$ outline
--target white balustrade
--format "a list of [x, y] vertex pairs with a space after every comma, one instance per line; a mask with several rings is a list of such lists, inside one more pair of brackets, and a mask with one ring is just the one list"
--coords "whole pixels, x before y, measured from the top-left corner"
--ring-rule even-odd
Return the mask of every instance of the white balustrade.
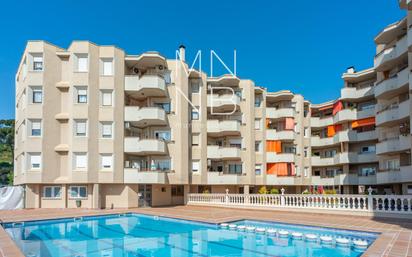
[[284, 208], [299, 209], [314, 209], [329, 210], [372, 213], [389, 213], [412, 214], [412, 195], [358, 195], [320, 195], [298, 194], [228, 194], [230, 193], [212, 194], [207, 193], [203, 194], [188, 194], [188, 204], [207, 205], [239, 206], [252, 207]]

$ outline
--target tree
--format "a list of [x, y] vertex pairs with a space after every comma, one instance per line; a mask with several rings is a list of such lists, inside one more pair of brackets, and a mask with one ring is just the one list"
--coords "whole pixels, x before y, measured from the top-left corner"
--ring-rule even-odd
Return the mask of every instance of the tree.
[[8, 120], [0, 120], [0, 184], [13, 184], [13, 171], [14, 149], [14, 140], [15, 122], [12, 118]]

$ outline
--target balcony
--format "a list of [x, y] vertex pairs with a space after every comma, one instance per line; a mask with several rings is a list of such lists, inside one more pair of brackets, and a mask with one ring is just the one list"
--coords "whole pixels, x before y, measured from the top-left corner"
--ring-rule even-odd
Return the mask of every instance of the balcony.
[[348, 142], [349, 140], [349, 131], [347, 130], [343, 131], [341, 131], [337, 133], [332, 137], [321, 138], [318, 136], [312, 136], [311, 139], [311, 143], [312, 147], [317, 147], [331, 145], [337, 144], [341, 142]]
[[377, 156], [375, 152], [367, 153], [362, 153], [350, 152], [349, 155], [349, 162], [352, 163], [367, 163], [378, 162], [378, 160]]
[[125, 106], [125, 121], [130, 122], [135, 126], [139, 127], [150, 126], [156, 126], [167, 125], [167, 116], [165, 110], [161, 108], [155, 107], [145, 107], [129, 106]]
[[289, 185], [296, 185], [295, 181], [295, 177], [291, 176], [279, 176], [271, 174], [268, 174], [266, 177], [266, 184], [269, 185], [282, 185], [280, 186]]
[[124, 183], [128, 183], [149, 184], [163, 184], [167, 183], [167, 172], [161, 171], [140, 171], [139, 169], [133, 168], [124, 168]]
[[219, 136], [232, 135], [239, 135], [240, 133], [240, 128], [241, 126], [240, 121], [236, 120], [221, 120], [223, 121], [217, 120], [208, 120], [207, 123], [207, 132], [210, 134]]
[[228, 174], [220, 172], [208, 172], [207, 175], [207, 181], [209, 185], [215, 185], [224, 184], [222, 185], [228, 184], [232, 184], [236, 185], [241, 183], [242, 174]]
[[375, 56], [374, 62], [374, 66], [377, 71], [381, 71], [387, 69], [395, 63], [399, 57], [406, 53], [407, 49], [407, 37], [406, 35], [400, 39], [396, 44], [395, 46], [386, 49], [382, 51]]
[[310, 123], [312, 127], [325, 127], [333, 124], [334, 123], [334, 119], [333, 116], [330, 116], [321, 118], [317, 117], [311, 117], [310, 119]]
[[166, 144], [163, 140], [153, 139], [141, 139], [137, 137], [126, 137], [124, 140], [124, 152], [128, 153], [141, 154], [139, 155], [157, 154], [161, 155], [167, 153], [167, 149]]
[[376, 154], [385, 154], [401, 152], [407, 150], [411, 148], [411, 137], [412, 136], [408, 135], [406, 136], [402, 136], [386, 139], [383, 141], [376, 144]]
[[129, 75], [125, 77], [125, 91], [136, 97], [159, 96], [166, 96], [167, 94], [165, 79], [163, 77], [156, 75], [144, 75], [140, 77], [138, 76]]
[[349, 134], [349, 141], [354, 142], [358, 142], [374, 140], [378, 139], [376, 130], [371, 131], [361, 132], [359, 133], [355, 131], [350, 131]]
[[347, 153], [339, 153], [337, 154], [333, 157], [322, 158], [318, 156], [312, 156], [311, 160], [312, 164], [312, 166], [332, 166], [336, 165], [345, 164], [349, 163], [349, 153], [345, 152]]
[[267, 163], [275, 163], [284, 162], [291, 163], [295, 162], [295, 154], [291, 153], [279, 153], [267, 152], [266, 155], [266, 159]]
[[382, 171], [377, 173], [377, 184], [399, 183], [411, 182], [412, 180], [412, 166], [401, 166], [398, 168], [399, 169]]
[[351, 87], [342, 88], [341, 91], [341, 99], [358, 99], [369, 96], [374, 94], [374, 89], [372, 86], [368, 86], [368, 87], [361, 88]]
[[294, 108], [291, 107], [287, 108], [277, 108], [270, 107], [266, 108], [266, 118], [275, 119], [290, 117], [294, 117]]
[[410, 107], [410, 100], [406, 100], [399, 104], [394, 104], [385, 108], [377, 113], [376, 118], [376, 125], [380, 126], [393, 124], [409, 117]]
[[240, 155], [241, 151], [240, 148], [234, 147], [222, 147], [215, 145], [208, 145], [207, 148], [207, 158], [210, 159], [223, 159], [227, 160], [232, 159], [240, 159]]
[[291, 130], [277, 131], [273, 129], [267, 129], [266, 132], [266, 139], [269, 140], [277, 140], [292, 141], [295, 139], [295, 135], [294, 131]]
[[409, 78], [409, 69], [405, 68], [399, 72], [393, 77], [382, 81], [378, 83], [377, 82], [374, 90], [375, 94], [376, 99], [377, 98], [391, 98], [396, 95], [401, 91], [408, 88]]
[[227, 108], [231, 110], [233, 110], [234, 107], [238, 107], [240, 104], [241, 99], [238, 95], [234, 94], [224, 94], [220, 95], [216, 94], [208, 94], [207, 97], [207, 106], [213, 108], [213, 109], [220, 108]]

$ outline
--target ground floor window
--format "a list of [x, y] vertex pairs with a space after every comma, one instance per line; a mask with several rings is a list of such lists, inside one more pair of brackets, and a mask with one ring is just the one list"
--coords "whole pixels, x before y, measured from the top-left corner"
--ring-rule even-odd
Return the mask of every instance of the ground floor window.
[[172, 186], [172, 196], [184, 196], [184, 186], [182, 185], [175, 185], [177, 186]]
[[43, 198], [54, 199], [60, 198], [61, 196], [61, 187], [59, 186], [47, 186], [43, 187]]
[[74, 199], [81, 198], [87, 198], [87, 187], [85, 186], [70, 186], [70, 198]]

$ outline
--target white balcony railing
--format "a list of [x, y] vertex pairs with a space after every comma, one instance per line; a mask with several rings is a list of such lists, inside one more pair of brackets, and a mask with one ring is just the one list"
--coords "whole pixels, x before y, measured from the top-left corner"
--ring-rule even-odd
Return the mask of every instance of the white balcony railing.
[[125, 168], [124, 171], [124, 183], [133, 183], [154, 184], [164, 184], [168, 181], [166, 181], [167, 172], [161, 171], [140, 171], [139, 169], [131, 168]]
[[349, 153], [345, 152], [347, 153], [338, 153], [334, 155], [336, 156], [330, 157], [326, 157], [322, 158], [318, 156], [312, 156], [311, 160], [312, 164], [312, 166], [329, 166], [343, 164], [349, 163]]
[[391, 93], [396, 92], [396, 90], [400, 89], [408, 84], [409, 80], [409, 69], [405, 68], [399, 72], [393, 77], [382, 81], [377, 83], [376, 84], [374, 91], [375, 95], [375, 97], [380, 98], [387, 96], [391, 97]]
[[378, 214], [403, 214], [408, 215], [412, 214], [412, 195], [371, 195], [372, 189], [368, 195], [315, 195], [293, 194], [231, 194], [227, 193], [215, 194], [188, 194], [188, 205], [195, 205], [254, 208], [278, 209], [279, 208], [290, 209], [313, 210], [338, 212], [347, 211], [347, 213], [355, 215], [362, 213], [373, 215]]
[[207, 123], [207, 132], [216, 134], [223, 133], [240, 133], [241, 122], [237, 120], [221, 120], [223, 121], [217, 120], [208, 120]]
[[146, 96], [164, 96], [167, 94], [166, 89], [166, 83], [164, 78], [160, 76], [156, 75], [144, 75], [140, 77], [135, 75], [126, 75], [125, 78], [125, 91], [138, 94], [142, 94]]
[[165, 141], [157, 139], [143, 139], [136, 137], [125, 137], [124, 142], [124, 152], [128, 153], [145, 154], [165, 154], [167, 151], [167, 149]]
[[405, 136], [401, 136], [388, 139], [387, 139], [376, 144], [376, 154], [384, 154], [403, 151], [411, 148], [411, 137], [412, 136], [409, 135]]
[[207, 178], [208, 184], [216, 185], [217, 184], [234, 184], [236, 185], [240, 183], [241, 182], [242, 174], [226, 174], [219, 172], [208, 172], [207, 174]]
[[406, 35], [398, 41], [395, 46], [386, 49], [382, 51], [375, 56], [374, 63], [374, 67], [378, 70], [382, 68], [387, 64], [388, 64], [396, 59], [405, 53], [406, 53], [407, 49], [408, 42], [407, 41], [407, 37]]
[[241, 100], [239, 96], [235, 94], [225, 94], [221, 95], [215, 94], [208, 94], [207, 97], [207, 106], [210, 107], [217, 108], [225, 106], [239, 106]]
[[280, 118], [289, 117], [294, 117], [295, 110], [291, 107], [287, 108], [277, 108], [269, 107], [267, 108], [266, 109], [266, 118], [276, 119]]
[[395, 104], [383, 109], [378, 112], [376, 116], [376, 124], [378, 125], [382, 125], [396, 121], [407, 118], [409, 116], [410, 110], [410, 100], [406, 100], [399, 104]]
[[272, 163], [285, 162], [291, 163], [295, 162], [295, 154], [291, 153], [279, 153], [267, 152], [266, 155], [266, 159], [268, 163]]
[[271, 129], [267, 129], [266, 132], [266, 139], [269, 140], [294, 140], [295, 138], [295, 132], [291, 130], [278, 131]]
[[215, 145], [208, 145], [207, 148], [207, 158], [212, 159], [237, 159], [241, 157], [240, 154], [241, 150], [239, 148], [235, 147], [222, 147]]
[[166, 125], [167, 123], [167, 115], [164, 109], [157, 107], [145, 107], [129, 106], [125, 106], [125, 121], [135, 123], [133, 124], [137, 126], [150, 125]]
[[368, 86], [368, 87], [359, 88], [359, 89], [355, 87], [346, 87], [341, 89], [341, 98], [344, 99], [357, 99], [368, 96], [373, 95], [374, 91], [374, 89], [372, 86]]

